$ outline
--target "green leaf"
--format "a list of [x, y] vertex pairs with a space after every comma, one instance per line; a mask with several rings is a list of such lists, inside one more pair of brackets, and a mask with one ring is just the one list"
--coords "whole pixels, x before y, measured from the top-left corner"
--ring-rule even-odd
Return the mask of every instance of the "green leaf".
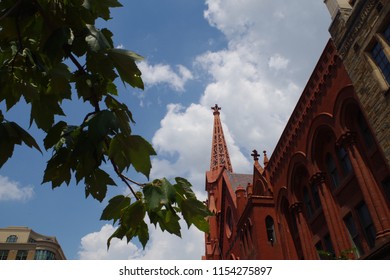
[[149, 184], [143, 187], [143, 192], [146, 206], [149, 212], [151, 210], [153, 211], [160, 208], [167, 203], [168, 203], [166, 191], [162, 184], [161, 180], [156, 180], [151, 184]]
[[42, 152], [39, 146], [33, 137], [26, 131], [17, 124], [18, 123], [13, 122], [9, 122], [9, 124], [16, 132], [17, 133], [17, 137], [29, 147], [31, 148], [33, 147], [42, 153]]
[[108, 204], [105, 209], [104, 209], [100, 218], [100, 220], [114, 220], [114, 223], [118, 220], [120, 219], [123, 209], [129, 206], [130, 204], [130, 198], [122, 195], [118, 195], [110, 199]]
[[86, 187], [85, 188], [86, 196], [87, 198], [90, 194], [94, 198], [101, 202], [102, 202], [106, 195], [107, 191], [107, 185], [111, 185], [115, 186], [116, 184], [106, 172], [100, 169], [96, 169], [94, 172], [85, 178]]
[[108, 110], [102, 110], [91, 117], [87, 122], [89, 136], [94, 140], [96, 141], [100, 141], [107, 136], [107, 135], [118, 131], [118, 122], [114, 113]]
[[[31, 135], [17, 124], [14, 122], [0, 122], [0, 168], [13, 154], [15, 144], [16, 145], [20, 145], [23, 143], [27, 145], [28, 147], [32, 148], [32, 147], [36, 149], [42, 153], [42, 152], [39, 146]], [[1, 113], [0, 117], [2, 117]]]
[[48, 161], [47, 166], [44, 172], [44, 177], [42, 183], [51, 182], [53, 189], [60, 186], [64, 182], [69, 185], [71, 178], [71, 167], [69, 163], [70, 152], [67, 148], [61, 147], [63, 148], [58, 149], [51, 159]]
[[108, 154], [110, 159], [112, 159], [118, 167], [121, 172], [126, 168], [129, 168], [132, 164], [137, 172], [141, 172], [143, 174], [147, 177], [149, 177], [151, 166], [150, 156], [154, 155], [156, 154], [154, 150], [150, 144], [145, 140], [142, 137], [134, 135], [126, 136], [122, 133], [118, 133], [120, 134], [115, 135], [111, 141]]
[[189, 199], [191, 198], [196, 199], [196, 195], [195, 194], [192, 190], [192, 186], [190, 182], [184, 178], [178, 177], [175, 178], [176, 184], [174, 185], [173, 186], [178, 194], [179, 194], [181, 198], [179, 199]]
[[59, 105], [59, 101], [56, 97], [52, 95], [48, 95], [40, 94], [40, 97], [34, 98], [31, 105], [32, 105], [30, 121], [30, 126], [34, 120], [37, 126], [47, 132], [52, 126], [54, 122], [54, 115], [65, 115], [60, 106]]
[[150, 143], [140, 136], [136, 135], [132, 135], [127, 137], [128, 139], [129, 149], [128, 149], [132, 164], [137, 172], [141, 172], [143, 174], [149, 179], [149, 176], [152, 165], [151, 166], [150, 156], [157, 155]]
[[59, 122], [51, 128], [49, 130], [45, 138], [44, 139], [44, 145], [46, 150], [47, 150], [52, 147], [59, 142], [62, 136], [63, 131], [67, 128], [67, 123], [63, 121], [61, 121]]
[[156, 225], [159, 224], [161, 230], [164, 231], [168, 231], [169, 233], [174, 234], [180, 237], [181, 237], [181, 227], [179, 222], [180, 218], [175, 212], [172, 208], [168, 209], [163, 209], [159, 211], [155, 212], [148, 212], [149, 217], [152, 224]]
[[141, 76], [141, 72], [137, 66], [135, 62], [143, 59], [141, 56], [133, 52], [121, 49], [108, 49], [107, 51], [108, 57], [112, 60], [117, 71], [123, 82], [127, 83], [133, 87], [136, 88], [144, 89], [144, 85]]
[[107, 245], [109, 248], [111, 240], [115, 237], [121, 239], [126, 236], [128, 243], [133, 237], [138, 237], [141, 243], [145, 248], [147, 242], [149, 239], [148, 227], [144, 220], [146, 212], [144, 205], [140, 199], [132, 204], [121, 210], [121, 216], [119, 226], [115, 232], [111, 235], [107, 242]]
[[122, 7], [121, 3], [120, 3], [116, 0], [102, 0], [96, 1], [88, 0], [84, 0], [83, 5], [84, 7], [92, 12], [97, 16], [102, 18], [106, 20], [110, 20], [110, 12], [109, 8], [112, 7]]
[[196, 199], [186, 199], [185, 201], [184, 199], [180, 205], [181, 212], [182, 210], [183, 217], [189, 227], [193, 224], [199, 229], [207, 233], [209, 229], [209, 225], [206, 219], [206, 217], [211, 214], [207, 208], [203, 203]]
[[97, 52], [105, 50], [112, 48], [112, 47], [108, 41], [105, 37], [104, 34], [93, 25], [87, 24], [86, 27], [87, 27], [89, 31], [89, 35], [87, 35], [85, 39], [92, 51]]

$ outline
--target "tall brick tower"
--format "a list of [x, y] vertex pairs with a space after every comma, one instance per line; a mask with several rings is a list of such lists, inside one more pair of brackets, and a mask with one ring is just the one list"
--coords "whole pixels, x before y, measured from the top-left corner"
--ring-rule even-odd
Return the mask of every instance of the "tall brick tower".
[[334, 42], [337, 50], [349, 75], [360, 102], [365, 112], [369, 124], [377, 138], [380, 147], [387, 161], [387, 165], [390, 166], [390, 69], [390, 1], [386, 0], [324, 0], [332, 18], [332, 22], [329, 31]]

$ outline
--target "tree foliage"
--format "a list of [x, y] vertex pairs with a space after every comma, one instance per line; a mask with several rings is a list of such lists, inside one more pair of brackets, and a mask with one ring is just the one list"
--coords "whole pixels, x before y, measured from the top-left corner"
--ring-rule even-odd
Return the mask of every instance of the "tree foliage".
[[[101, 220], [111, 220], [119, 226], [108, 240], [108, 247], [112, 238], [126, 238], [128, 242], [136, 236], [145, 247], [149, 237], [146, 216], [151, 223], [172, 234], [181, 235], [179, 220], [182, 216], [189, 227], [193, 225], [203, 231], [208, 231], [208, 224], [205, 219], [210, 213], [203, 203], [197, 200], [189, 182], [182, 178], [176, 178], [173, 184], [165, 178], [142, 184], [133, 181], [122, 173], [132, 168], [149, 178], [151, 167], [150, 157], [156, 154], [150, 143], [140, 136], [132, 134], [131, 124], [135, 122], [129, 107], [117, 100], [118, 90], [115, 83], [119, 78], [123, 83], [143, 90], [144, 85], [136, 62], [143, 59], [140, 55], [128, 50], [114, 48], [112, 32], [106, 28], [100, 29], [95, 27], [96, 20], [110, 20], [110, 8], [122, 6], [117, 0], [1, 0], [0, 5], [0, 101], [8, 111], [23, 99], [30, 107], [30, 127], [33, 123], [46, 134], [43, 143], [45, 149], [52, 152], [52, 157], [48, 160], [42, 183], [49, 183], [54, 188], [70, 184], [71, 178], [75, 178], [76, 182], [84, 184], [86, 197], [91, 196], [101, 202], [105, 199], [108, 188], [117, 184], [100, 166], [104, 163], [110, 163], [117, 176], [129, 189], [129, 196], [120, 195], [111, 198], [101, 216]], [[0, 168], [12, 156], [15, 146], [24, 144], [41, 152], [41, 148], [33, 137], [17, 123], [7, 119], [4, 112], [0, 111]], [[91, 105], [91, 111], [86, 113], [80, 124], [68, 124], [62, 106], [62, 101], [76, 98]]]

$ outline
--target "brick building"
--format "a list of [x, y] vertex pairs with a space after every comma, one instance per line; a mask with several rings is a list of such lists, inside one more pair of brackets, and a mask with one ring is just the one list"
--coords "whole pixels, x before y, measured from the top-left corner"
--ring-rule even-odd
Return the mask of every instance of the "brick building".
[[206, 189], [208, 196], [207, 205], [214, 215], [209, 218], [210, 231], [205, 238], [205, 259], [318, 259], [325, 258], [390, 259], [390, 174], [388, 162], [377, 136], [367, 119], [367, 114], [361, 102], [332, 40], [326, 46], [270, 158], [264, 152], [262, 164], [259, 163], [259, 154], [255, 149], [252, 154], [254, 162], [252, 174], [240, 174], [234, 173], [227, 148], [220, 119], [218, 106], [213, 107], [214, 121], [211, 155], [210, 170], [206, 172]]
[[388, 0], [324, 0], [332, 17], [332, 21], [329, 31], [346, 69], [353, 83], [356, 94], [367, 117], [367, 120], [374, 133], [380, 147], [383, 151], [388, 164], [390, 164], [390, 61], [390, 4]]
[[0, 228], [0, 260], [62, 260], [66, 259], [61, 247], [55, 237], [43, 235], [35, 232], [31, 229], [26, 227], [7, 227], [5, 228]]

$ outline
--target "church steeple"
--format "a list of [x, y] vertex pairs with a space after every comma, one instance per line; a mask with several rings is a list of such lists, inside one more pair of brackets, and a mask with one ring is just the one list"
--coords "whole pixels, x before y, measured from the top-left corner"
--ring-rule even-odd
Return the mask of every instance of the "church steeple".
[[210, 108], [213, 110], [214, 119], [214, 123], [212, 141], [211, 159], [210, 164], [210, 171], [216, 170], [220, 167], [224, 166], [231, 172], [233, 172], [227, 147], [224, 135], [220, 118], [220, 114], [219, 110], [221, 109], [216, 103], [215, 106]]

